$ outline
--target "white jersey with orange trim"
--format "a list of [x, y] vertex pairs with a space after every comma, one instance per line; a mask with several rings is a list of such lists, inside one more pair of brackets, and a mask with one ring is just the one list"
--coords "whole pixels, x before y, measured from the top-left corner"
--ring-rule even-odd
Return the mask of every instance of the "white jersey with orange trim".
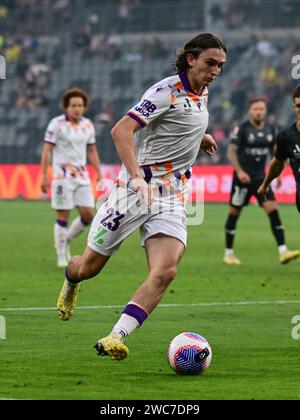
[[[185, 180], [191, 176], [190, 169], [196, 158], [208, 124], [208, 112], [207, 108], [208, 92], [206, 87], [199, 95], [193, 91], [185, 73], [169, 77], [157, 83], [145, 92], [138, 104], [128, 111], [127, 115], [136, 120], [143, 127], [135, 133], [137, 160], [144, 173], [146, 182], [159, 181], [164, 187], [177, 185], [176, 190], [184, 189]], [[119, 177], [119, 183], [128, 183], [129, 177], [124, 164]]]
[[52, 161], [53, 175], [54, 179], [61, 179], [66, 178], [73, 179], [75, 178], [82, 183], [90, 182], [86, 168], [87, 160], [87, 146], [96, 143], [94, 125], [88, 118], [82, 117], [77, 125], [73, 125], [67, 115], [63, 114], [51, 120], [47, 128], [45, 136], [45, 142], [50, 143], [54, 145], [52, 153]]

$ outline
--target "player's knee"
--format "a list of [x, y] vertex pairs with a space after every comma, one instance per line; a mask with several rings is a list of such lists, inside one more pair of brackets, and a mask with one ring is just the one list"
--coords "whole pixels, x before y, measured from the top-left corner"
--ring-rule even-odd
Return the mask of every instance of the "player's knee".
[[157, 282], [159, 286], [164, 287], [166, 287], [175, 277], [177, 273], [177, 271], [176, 266], [171, 266], [167, 268], [162, 268], [155, 270], [154, 274]]
[[94, 216], [94, 212], [93, 211], [85, 213], [82, 217], [81, 215], [81, 220], [84, 225], [87, 226], [91, 224]]
[[241, 213], [241, 209], [236, 207], [231, 207], [229, 211], [229, 216], [232, 216], [239, 217], [240, 213]]

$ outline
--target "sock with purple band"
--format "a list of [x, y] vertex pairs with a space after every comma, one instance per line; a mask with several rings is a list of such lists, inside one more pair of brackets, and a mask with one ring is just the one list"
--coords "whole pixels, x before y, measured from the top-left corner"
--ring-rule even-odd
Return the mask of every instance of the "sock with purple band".
[[140, 326], [141, 326], [146, 319], [147, 319], [148, 315], [144, 309], [143, 309], [139, 306], [131, 302], [127, 304], [123, 311], [123, 313], [128, 315], [136, 319]]
[[56, 222], [59, 226], [64, 227], [66, 228], [68, 223], [66, 222], [68, 221], [62, 220], [57, 219]]
[[66, 279], [70, 284], [75, 286], [81, 282], [79, 281], [78, 281], [70, 279], [67, 269], [66, 267], [65, 272], [65, 277]]

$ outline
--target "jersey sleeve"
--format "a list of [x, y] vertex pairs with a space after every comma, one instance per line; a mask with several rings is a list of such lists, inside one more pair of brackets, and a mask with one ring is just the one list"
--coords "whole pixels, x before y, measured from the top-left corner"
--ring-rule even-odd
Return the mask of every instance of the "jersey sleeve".
[[44, 141], [47, 143], [56, 144], [57, 125], [57, 123], [55, 119], [51, 120], [47, 127], [45, 134]]
[[242, 144], [243, 140], [243, 131], [242, 127], [240, 127], [236, 126], [233, 130], [230, 136], [230, 143], [239, 146]]
[[286, 146], [286, 141], [284, 133], [281, 132], [277, 137], [276, 144], [276, 149], [275, 158], [280, 161], [284, 161], [284, 160], [288, 159], [288, 152]]
[[127, 115], [134, 119], [143, 127], [147, 125], [165, 112], [170, 109], [172, 100], [170, 88], [167, 86], [161, 86], [155, 85], [146, 91], [141, 100], [132, 108], [127, 112]]
[[90, 145], [94, 144], [96, 143], [96, 139], [95, 128], [92, 122], [90, 122], [90, 136], [87, 144]]

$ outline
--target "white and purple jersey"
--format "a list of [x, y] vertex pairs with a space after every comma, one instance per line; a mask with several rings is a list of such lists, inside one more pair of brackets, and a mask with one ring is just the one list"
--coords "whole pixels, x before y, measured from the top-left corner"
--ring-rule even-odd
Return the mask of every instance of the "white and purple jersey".
[[93, 124], [89, 119], [82, 117], [77, 125], [73, 125], [67, 115], [63, 114], [51, 120], [47, 128], [45, 136], [45, 142], [55, 145], [52, 152], [52, 161], [53, 175], [54, 179], [69, 178], [76, 178], [82, 182], [87, 181], [89, 182], [89, 179], [86, 168], [87, 160], [87, 146], [96, 143], [95, 134], [95, 130]]
[[[157, 83], [145, 92], [140, 102], [128, 111], [127, 115], [136, 120], [143, 127], [135, 133], [137, 160], [144, 173], [145, 180], [161, 184], [159, 188], [176, 186], [176, 192], [183, 192], [187, 180], [191, 175], [190, 169], [196, 158], [208, 124], [208, 113], [207, 108], [208, 92], [206, 87], [199, 95], [192, 89], [185, 73], [169, 77]], [[128, 182], [129, 176], [123, 164], [119, 179], [120, 184]]]

